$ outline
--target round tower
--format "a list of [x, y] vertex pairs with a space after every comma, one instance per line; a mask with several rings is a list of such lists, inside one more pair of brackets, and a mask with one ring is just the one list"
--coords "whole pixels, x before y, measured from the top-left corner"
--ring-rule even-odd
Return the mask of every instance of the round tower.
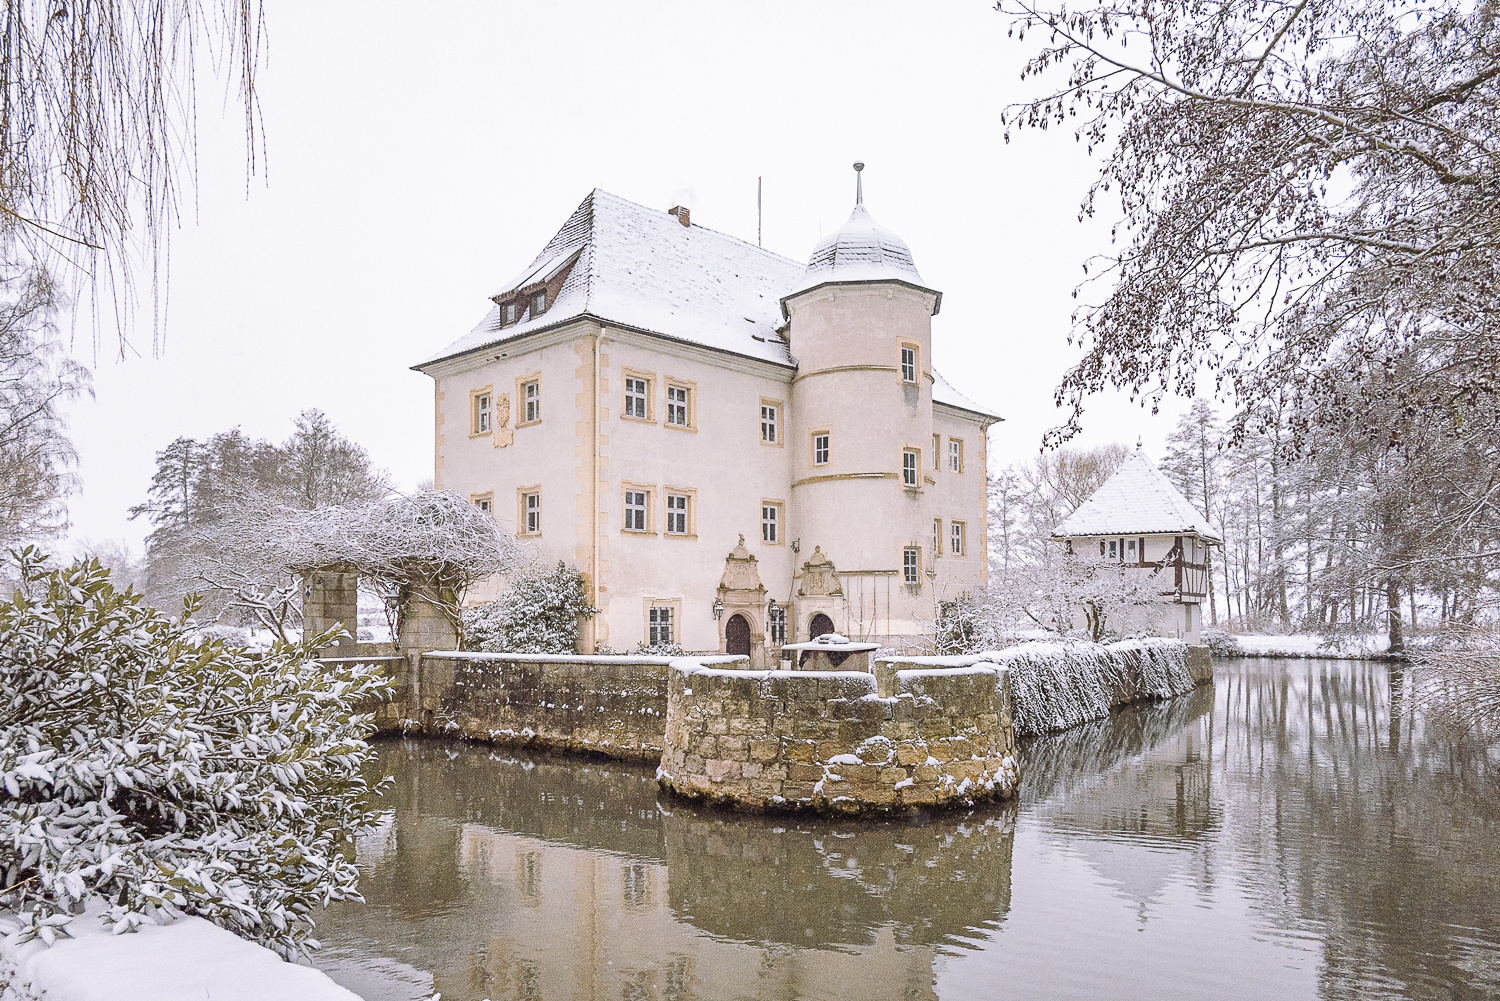
[[818, 546], [835, 567], [843, 590], [835, 609], [833, 599], [808, 597], [797, 611], [797, 637], [804, 637], [815, 613], [829, 614], [835, 629], [868, 639], [917, 633], [934, 615], [929, 573], [932, 557], [933, 426], [930, 322], [940, 305], [942, 294], [924, 285], [905, 242], [877, 224], [862, 202], [862, 164], [856, 163], [856, 205], [847, 223], [816, 245], [801, 281], [781, 302], [798, 371], [790, 394], [788, 447], [794, 449], [789, 518], [792, 538], [800, 541], [804, 557]]

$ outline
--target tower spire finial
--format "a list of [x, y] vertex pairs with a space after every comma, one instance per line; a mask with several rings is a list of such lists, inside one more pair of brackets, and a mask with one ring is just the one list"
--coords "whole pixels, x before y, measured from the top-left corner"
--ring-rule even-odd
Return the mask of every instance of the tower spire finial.
[[863, 201], [862, 190], [862, 171], [865, 166], [863, 162], [856, 161], [853, 165], [856, 175], [856, 206], [862, 205]]

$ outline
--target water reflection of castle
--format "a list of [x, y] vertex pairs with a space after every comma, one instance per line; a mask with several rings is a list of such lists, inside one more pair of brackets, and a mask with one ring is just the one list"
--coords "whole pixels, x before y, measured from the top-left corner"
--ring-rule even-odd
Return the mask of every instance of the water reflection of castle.
[[[482, 751], [466, 747], [455, 754], [431, 744], [391, 748], [402, 783], [394, 793], [395, 819], [360, 847], [370, 873], [360, 884], [369, 904], [335, 909], [319, 930], [334, 941], [378, 945], [396, 961], [429, 970], [445, 999], [638, 998], [934, 998], [934, 961], [940, 950], [997, 926], [1009, 908], [1014, 807], [908, 824], [760, 818], [657, 808], [655, 782], [631, 769], [525, 761], [499, 767]], [[350, 986], [380, 997], [352, 962], [336, 953], [319, 962]]]

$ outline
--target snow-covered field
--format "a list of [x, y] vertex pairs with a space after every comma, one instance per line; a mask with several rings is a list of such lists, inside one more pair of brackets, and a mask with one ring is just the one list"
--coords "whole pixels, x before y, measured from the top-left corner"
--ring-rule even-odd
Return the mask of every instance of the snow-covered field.
[[1362, 659], [1380, 654], [1387, 648], [1386, 636], [1374, 634], [1339, 637], [1330, 642], [1326, 637], [1316, 634], [1267, 635], [1263, 634], [1233, 634], [1245, 656], [1299, 657], [1335, 657]]
[[164, 926], [146, 925], [134, 933], [113, 935], [100, 924], [97, 908], [92, 908], [66, 925], [73, 938], [61, 938], [50, 947], [37, 940], [18, 946], [9, 934], [0, 939], [0, 1001], [202, 1001], [206, 998], [220, 1001], [361, 1001], [359, 996], [334, 983], [323, 971], [285, 962], [273, 952], [197, 917], [185, 917]]

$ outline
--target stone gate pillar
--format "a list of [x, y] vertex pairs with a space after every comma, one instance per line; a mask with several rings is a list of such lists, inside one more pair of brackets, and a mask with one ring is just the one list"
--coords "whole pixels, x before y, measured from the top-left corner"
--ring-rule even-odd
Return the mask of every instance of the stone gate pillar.
[[412, 593], [401, 616], [397, 645], [403, 652], [422, 651], [447, 651], [456, 649], [458, 645], [458, 633], [453, 623], [437, 604], [417, 593]]
[[356, 656], [358, 624], [358, 574], [351, 572], [328, 570], [314, 570], [305, 574], [302, 583], [303, 593], [302, 612], [304, 636], [311, 636], [331, 628], [342, 627], [348, 634], [331, 647], [322, 652], [329, 656]]

